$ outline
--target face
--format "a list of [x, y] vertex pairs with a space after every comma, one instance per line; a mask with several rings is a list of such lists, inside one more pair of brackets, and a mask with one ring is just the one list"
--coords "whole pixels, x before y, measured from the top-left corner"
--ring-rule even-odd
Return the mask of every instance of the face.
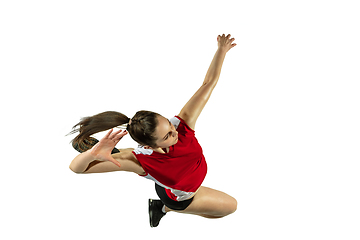
[[159, 116], [158, 118], [158, 122], [159, 122], [155, 132], [155, 137], [156, 135], [157, 139], [156, 143], [159, 148], [167, 148], [171, 146], [176, 144], [178, 140], [178, 133], [175, 128], [173, 124], [166, 118]]

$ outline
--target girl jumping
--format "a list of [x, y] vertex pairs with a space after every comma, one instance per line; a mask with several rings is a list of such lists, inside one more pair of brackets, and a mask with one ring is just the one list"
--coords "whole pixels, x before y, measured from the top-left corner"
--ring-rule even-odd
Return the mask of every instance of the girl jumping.
[[[155, 182], [155, 188], [160, 200], [149, 199], [149, 215], [151, 227], [157, 227], [161, 218], [171, 211], [197, 215], [208, 218], [220, 218], [228, 215], [236, 211], [237, 205], [236, 199], [222, 192], [201, 185], [207, 173], [207, 164], [200, 145], [195, 136], [195, 124], [218, 81], [225, 56], [228, 51], [236, 45], [230, 35], [217, 36], [218, 48], [205, 77], [203, 84], [175, 117], [168, 119], [157, 113], [146, 111], [138, 111], [131, 119], [119, 112], [108, 111], [83, 119], [76, 125], [71, 133], [80, 132], [72, 141], [73, 147], [81, 153], [73, 159], [69, 168], [76, 173], [99, 173], [115, 171], [126, 171], [133, 172]], [[136, 149], [119, 149], [115, 148], [118, 142], [128, 133], [140, 146]], [[111, 129], [100, 141], [90, 136], [96, 133]], [[127, 129], [113, 132], [112, 128], [124, 125]]]

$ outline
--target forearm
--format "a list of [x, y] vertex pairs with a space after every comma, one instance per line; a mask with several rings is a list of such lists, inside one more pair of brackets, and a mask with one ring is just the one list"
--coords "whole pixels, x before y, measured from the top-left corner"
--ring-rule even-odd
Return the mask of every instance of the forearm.
[[197, 119], [211, 96], [212, 92], [216, 85], [220, 75], [222, 65], [226, 54], [226, 50], [221, 49], [223, 48], [218, 48], [215, 54], [208, 70], [203, 84], [186, 104], [181, 111], [179, 116], [194, 130]]
[[211, 83], [212, 84], [215, 86], [219, 78], [221, 71], [222, 66], [225, 58], [226, 52], [226, 50], [222, 48], [218, 48], [218, 49], [215, 54], [208, 70], [203, 83], [204, 85], [207, 84]]
[[89, 150], [80, 154], [76, 157], [74, 158], [69, 167], [73, 172], [78, 173], [82, 173], [86, 170], [90, 163], [96, 160], [94, 156], [91, 154], [91, 150]]
[[221, 69], [225, 58], [226, 53], [233, 47], [237, 45], [232, 43], [234, 38], [230, 39], [230, 33], [226, 38], [224, 34], [222, 36], [218, 35], [218, 48], [213, 58], [209, 68], [206, 74], [203, 84], [192, 97], [185, 105], [182, 109], [178, 116], [182, 118], [187, 124], [190, 128], [194, 129], [197, 119], [211, 96], [212, 92], [216, 85], [220, 76]]

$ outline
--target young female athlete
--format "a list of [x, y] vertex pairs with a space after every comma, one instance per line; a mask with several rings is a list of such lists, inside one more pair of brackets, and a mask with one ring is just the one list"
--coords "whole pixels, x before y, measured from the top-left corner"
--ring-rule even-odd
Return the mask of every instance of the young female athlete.
[[[217, 36], [218, 48], [212, 61], [202, 85], [193, 96], [185, 105], [178, 115], [169, 120], [159, 114], [148, 111], [139, 111], [131, 119], [121, 113], [109, 111], [85, 118], [76, 125], [71, 133], [80, 132], [73, 140], [73, 147], [81, 153], [70, 163], [70, 169], [76, 173], [95, 173], [117, 171], [129, 171], [155, 181], [155, 188], [160, 200], [149, 200], [149, 214], [151, 227], [157, 227], [161, 218], [168, 212], [173, 211], [181, 213], [193, 214], [208, 218], [220, 218], [235, 212], [237, 207], [237, 201], [232, 197], [224, 193], [201, 185], [207, 173], [207, 165], [200, 146], [195, 136], [194, 128], [196, 122], [218, 81], [225, 56], [228, 51], [236, 45], [230, 35]], [[136, 149], [115, 149], [116, 144], [128, 133], [140, 146]], [[91, 134], [111, 129], [100, 141], [91, 137]], [[122, 125], [126, 126], [126, 130], [120, 130], [114, 133], [112, 128]]]

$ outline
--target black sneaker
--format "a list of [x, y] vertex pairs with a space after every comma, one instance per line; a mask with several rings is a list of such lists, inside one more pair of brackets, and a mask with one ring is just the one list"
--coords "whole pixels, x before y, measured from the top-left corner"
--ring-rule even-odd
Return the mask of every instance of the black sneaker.
[[[90, 137], [90, 141], [86, 140], [85, 140], [87, 144], [90, 144], [91, 146], [92, 147], [98, 143], [100, 141], [92, 137]], [[82, 151], [79, 147], [77, 143], [73, 143], [72, 145], [74, 149], [81, 153], [86, 151], [90, 148], [88, 148], [84, 151]], [[116, 148], [114, 148], [111, 153], [112, 154], [121, 152]]]
[[150, 226], [153, 227], [157, 227], [162, 217], [166, 215], [166, 213], [164, 213], [163, 214], [162, 209], [164, 205], [160, 200], [157, 200], [149, 199], [149, 212]]

